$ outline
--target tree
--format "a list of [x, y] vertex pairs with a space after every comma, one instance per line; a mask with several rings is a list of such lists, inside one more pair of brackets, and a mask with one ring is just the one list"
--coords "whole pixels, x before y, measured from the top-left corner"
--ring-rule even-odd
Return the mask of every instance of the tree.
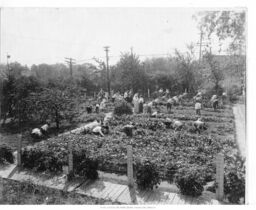
[[65, 89], [60, 88], [56, 87], [47, 88], [43, 89], [43, 91], [36, 93], [31, 94], [30, 97], [30, 101], [33, 105], [34, 109], [34, 114], [37, 120], [42, 121], [46, 121], [48, 120], [56, 123], [56, 128], [59, 129], [60, 127], [61, 121], [65, 120], [72, 121], [72, 120], [77, 114], [76, 106], [78, 102], [79, 96], [79, 95], [75, 86], [74, 88], [70, 86]]
[[214, 59], [214, 55], [212, 53], [208, 52], [204, 55], [204, 57], [209, 66], [210, 72], [209, 78], [214, 84], [215, 93], [217, 94], [221, 91], [220, 82], [224, 79], [224, 75], [220, 66], [219, 62]]
[[235, 54], [245, 54], [245, 27], [246, 15], [245, 11], [209, 11], [205, 12], [201, 12], [194, 16], [195, 19], [198, 20], [198, 24], [200, 29], [207, 34], [208, 38], [212, 37], [212, 35], [216, 35], [219, 39], [221, 47], [222, 42], [230, 40], [229, 50]]
[[121, 82], [122, 82], [122, 89], [132, 89], [136, 92], [140, 91], [145, 93], [147, 88], [145, 84], [147, 77], [145, 70], [140, 62], [139, 58], [136, 54], [132, 53], [122, 53], [121, 56], [120, 61], [117, 63], [116, 68], [116, 72], [120, 73], [119, 77]]
[[26, 105], [25, 100], [29, 93], [34, 92], [39, 86], [38, 82], [36, 78], [31, 76], [24, 76], [29, 75], [29, 71], [27, 67], [15, 62], [16, 63], [11, 63], [9, 69], [5, 68], [5, 69], [2, 73], [3, 85], [2, 89], [1, 106], [1, 117], [3, 117], [3, 125], [8, 117], [13, 119], [11, 120], [16, 120], [20, 118], [26, 120], [28, 116], [26, 110], [29, 108]]
[[177, 49], [175, 52], [175, 59], [177, 63], [176, 71], [175, 73], [175, 77], [178, 81], [180, 87], [180, 91], [185, 92], [183, 91], [191, 92], [195, 92], [198, 87], [198, 82], [200, 78], [200, 76], [197, 70], [197, 63], [195, 62], [193, 53], [189, 52], [187, 52], [184, 54], [180, 53]]

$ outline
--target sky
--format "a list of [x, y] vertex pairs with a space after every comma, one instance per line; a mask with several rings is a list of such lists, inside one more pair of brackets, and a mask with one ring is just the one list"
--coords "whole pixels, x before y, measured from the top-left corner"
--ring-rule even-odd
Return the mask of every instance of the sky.
[[[96, 57], [105, 60], [105, 55], [104, 46], [109, 46], [110, 65], [116, 63], [120, 57], [121, 52], [132, 51], [139, 55], [142, 60], [146, 58], [173, 55], [175, 48], [182, 52], [186, 52], [186, 45], [192, 42], [197, 43], [200, 38], [199, 31], [197, 27], [197, 22], [191, 17], [198, 12], [198, 10], [187, 8], [92, 8], [3, 8], [1, 11], [1, 62], [6, 62], [6, 57], [7, 53], [11, 56], [10, 61], [12, 62], [16, 61], [29, 66], [33, 64], [47, 63], [51, 64], [64, 62], [64, 57], [70, 57], [75, 59], [78, 64], [88, 62], [92, 62], [91, 58]], [[198, 46], [195, 53], [199, 52]], [[217, 51], [217, 47], [212, 50]]]

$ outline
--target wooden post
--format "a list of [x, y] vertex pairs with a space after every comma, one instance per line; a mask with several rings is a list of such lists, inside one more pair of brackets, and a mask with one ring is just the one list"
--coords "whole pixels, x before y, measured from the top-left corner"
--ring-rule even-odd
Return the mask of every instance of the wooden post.
[[22, 142], [22, 134], [20, 134], [18, 140], [17, 156], [17, 164], [19, 171], [21, 168], [21, 156]]
[[3, 192], [4, 184], [3, 179], [0, 175], [0, 202], [3, 198]]
[[73, 159], [72, 146], [72, 142], [69, 141], [68, 144], [68, 152], [69, 150], [68, 159], [68, 172], [69, 174], [73, 173]]
[[131, 188], [132, 187], [134, 186], [133, 171], [133, 160], [132, 147], [133, 146], [129, 145], [127, 147], [127, 170], [128, 180], [128, 184]]
[[224, 155], [221, 153], [220, 152], [217, 156], [216, 161], [216, 181], [217, 185], [216, 194], [216, 198], [219, 200], [223, 200], [224, 196]]
[[150, 89], [148, 89], [148, 98], [150, 98]]

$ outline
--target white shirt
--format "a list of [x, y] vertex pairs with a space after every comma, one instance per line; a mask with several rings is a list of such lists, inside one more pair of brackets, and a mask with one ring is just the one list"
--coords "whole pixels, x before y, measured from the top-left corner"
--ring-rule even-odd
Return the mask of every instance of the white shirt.
[[213, 95], [211, 99], [211, 101], [213, 101], [217, 99], [217, 95]]
[[38, 128], [36, 128], [32, 130], [32, 134], [35, 134], [39, 136], [42, 136], [41, 130]]
[[49, 127], [47, 124], [43, 125], [41, 128], [42, 130], [47, 131]]
[[169, 98], [167, 102], [171, 104], [173, 103], [173, 99], [171, 97], [170, 100]]
[[196, 103], [195, 105], [195, 109], [201, 109], [201, 103]]
[[157, 116], [157, 111], [156, 111], [151, 115], [153, 116]]
[[101, 130], [101, 126], [97, 126], [93, 128], [92, 132], [94, 133], [98, 133], [102, 136], [104, 136], [104, 135]]
[[178, 102], [179, 100], [177, 96], [175, 96], [174, 95], [173, 100], [175, 100], [175, 102]]
[[98, 126], [101, 124], [96, 121], [93, 122], [88, 124], [84, 126], [84, 129], [88, 129], [91, 130], [97, 126]]
[[194, 123], [198, 125], [203, 125], [205, 123], [199, 120], [196, 121]]
[[174, 127], [179, 127], [183, 125], [183, 123], [177, 120], [175, 120], [174, 123]]

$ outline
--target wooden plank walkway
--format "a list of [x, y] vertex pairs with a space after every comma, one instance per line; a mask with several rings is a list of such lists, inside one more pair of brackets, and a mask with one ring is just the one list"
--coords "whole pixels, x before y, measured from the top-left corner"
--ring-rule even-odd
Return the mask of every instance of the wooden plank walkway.
[[75, 192], [83, 194], [92, 197], [105, 199], [122, 203], [127, 204], [136, 204], [151, 205], [166, 204], [173, 205], [171, 204], [186, 205], [196, 205], [205, 204], [203, 205], [222, 204], [213, 198], [215, 195], [211, 193], [205, 194], [197, 198], [186, 196], [176, 193], [168, 192], [160, 190], [147, 190], [143, 191], [132, 188], [130, 188], [126, 185], [117, 184], [101, 180], [97, 180], [89, 185], [83, 185], [77, 188]]
[[174, 204], [177, 205], [202, 205], [200, 204], [209, 205], [217, 205], [222, 204], [215, 199], [215, 194], [208, 192], [204, 192], [202, 196], [195, 198], [187, 196], [172, 192], [169, 192], [162, 189], [150, 190], [144, 190], [144, 191], [133, 188], [131, 188], [124, 184], [118, 184], [111, 181], [107, 181], [100, 179], [95, 181], [78, 179], [72, 181], [67, 183], [65, 176], [61, 175], [55, 176], [49, 176], [26, 171], [20, 171], [16, 170], [16, 165], [12, 164], [5, 167], [0, 167], [0, 177], [7, 178], [18, 181], [28, 181], [38, 185], [65, 191], [72, 192], [89, 196], [117, 202], [130, 205], [132, 204], [147, 205], [157, 205], [161, 204], [170, 205]]

